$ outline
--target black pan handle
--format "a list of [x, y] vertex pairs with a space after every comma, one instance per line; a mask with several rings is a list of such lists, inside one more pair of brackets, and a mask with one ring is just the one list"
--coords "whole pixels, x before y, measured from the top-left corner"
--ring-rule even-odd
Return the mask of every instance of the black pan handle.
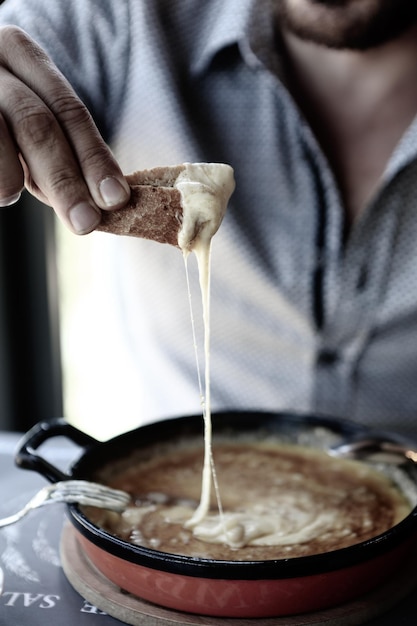
[[28, 431], [19, 442], [15, 455], [15, 461], [16, 465], [24, 469], [29, 469], [37, 472], [51, 482], [55, 482], [72, 478], [59, 469], [37, 454], [36, 451], [44, 442], [55, 437], [65, 437], [80, 447], [87, 448], [93, 445], [97, 445], [98, 441], [92, 437], [74, 427], [62, 418], [57, 418], [50, 420], [41, 422], [37, 424]]

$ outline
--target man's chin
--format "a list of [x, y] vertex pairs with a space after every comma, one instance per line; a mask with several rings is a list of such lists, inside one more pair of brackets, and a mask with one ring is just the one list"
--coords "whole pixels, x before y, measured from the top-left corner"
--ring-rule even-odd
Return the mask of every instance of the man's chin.
[[348, 49], [362, 51], [377, 47], [395, 39], [412, 27], [417, 21], [417, 0], [276, 0], [276, 9], [280, 28], [284, 28], [298, 37], [304, 40], [334, 49]]

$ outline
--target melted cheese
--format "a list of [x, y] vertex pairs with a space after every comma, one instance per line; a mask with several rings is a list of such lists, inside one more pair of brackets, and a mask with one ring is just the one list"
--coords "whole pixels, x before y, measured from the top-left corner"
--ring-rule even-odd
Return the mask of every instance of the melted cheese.
[[206, 263], [212, 237], [217, 231], [224, 217], [229, 199], [235, 188], [233, 169], [229, 165], [218, 163], [185, 163], [184, 168], [175, 182], [174, 187], [180, 192], [183, 215], [182, 225], [178, 237], [178, 244], [185, 255], [194, 250], [198, 258], [202, 257], [203, 262]]
[[[218, 163], [187, 163], [173, 186], [180, 191], [183, 211], [183, 222], [178, 238], [178, 244], [186, 258], [192, 250], [197, 258], [203, 307], [204, 329], [205, 376], [205, 390], [203, 402], [205, 454], [202, 478], [202, 486], [200, 504], [186, 525], [190, 527], [197, 525], [205, 519], [209, 511], [212, 479], [217, 484], [212, 454], [211, 398], [210, 393], [210, 270], [211, 240], [218, 229], [224, 217], [229, 199], [235, 188], [233, 170], [229, 165]], [[216, 487], [219, 508], [221, 513], [220, 497]]]
[[256, 442], [251, 433], [219, 437], [217, 432], [215, 445], [216, 463], [224, 508], [223, 518], [219, 515], [213, 493], [208, 514], [191, 528], [187, 523], [196, 508], [201, 491], [200, 470], [203, 452], [200, 436], [158, 443], [136, 450], [128, 457], [112, 463], [98, 477], [99, 481], [130, 492], [134, 506], [121, 514], [99, 510], [93, 519], [110, 531], [138, 545], [157, 547], [163, 552], [225, 560], [260, 560], [276, 558], [291, 558], [331, 551], [356, 544], [381, 534], [404, 518], [415, 504], [416, 492], [409, 502], [391, 478], [360, 462], [334, 458], [319, 450], [296, 445], [284, 444], [271, 434]]

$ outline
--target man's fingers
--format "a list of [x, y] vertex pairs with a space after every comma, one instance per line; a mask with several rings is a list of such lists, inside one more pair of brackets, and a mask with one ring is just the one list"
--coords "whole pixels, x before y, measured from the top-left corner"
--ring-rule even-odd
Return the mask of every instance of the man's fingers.
[[92, 197], [97, 205], [102, 209], [120, 207], [128, 201], [130, 193], [129, 187], [110, 151], [100, 135], [88, 111], [80, 102], [72, 92], [65, 93], [61, 90], [58, 96], [53, 99], [53, 95], [47, 97], [48, 106], [57, 118], [67, 137], [71, 138], [71, 144]]
[[0, 206], [4, 207], [12, 204], [19, 199], [24, 183], [24, 178], [17, 154], [15, 145], [3, 116], [0, 113], [0, 181], [5, 181], [0, 186]]
[[[29, 189], [53, 207], [57, 213], [75, 232], [82, 233], [91, 232], [100, 221], [99, 208], [105, 209], [121, 207], [128, 201], [130, 190], [114, 158], [99, 134], [88, 111], [75, 94], [71, 87], [39, 47], [22, 31], [13, 27], [6, 27], [0, 31], [0, 110], [7, 124], [15, 146], [14, 161], [16, 166], [17, 151], [22, 154], [26, 173], [26, 183]], [[4, 189], [5, 183], [0, 171], [0, 189]], [[9, 144], [6, 152], [12, 152]]]
[[[22, 154], [22, 159], [26, 166], [26, 185], [29, 190], [53, 207], [61, 219], [76, 233], [83, 234], [92, 231], [100, 221], [100, 212], [91, 198], [89, 190], [70, 144], [56, 118], [42, 100], [22, 82], [2, 68], [0, 68], [0, 83], [4, 90], [0, 106], [14, 140], [14, 161], [17, 157], [17, 151]], [[18, 159], [20, 172], [22, 176], [22, 168]], [[2, 188], [6, 185], [2, 177]], [[11, 153], [10, 145], [8, 152]]]
[[[56, 212], [67, 225], [77, 234], [86, 234], [90, 232], [99, 224], [101, 217], [96, 207], [92, 205], [90, 201], [81, 200], [65, 210], [61, 210], [60, 205], [56, 205]], [[25, 176], [25, 186], [32, 194], [42, 202], [46, 204], [51, 204], [50, 200], [35, 183], [31, 175], [29, 168], [25, 162], [21, 153], [19, 156]]]

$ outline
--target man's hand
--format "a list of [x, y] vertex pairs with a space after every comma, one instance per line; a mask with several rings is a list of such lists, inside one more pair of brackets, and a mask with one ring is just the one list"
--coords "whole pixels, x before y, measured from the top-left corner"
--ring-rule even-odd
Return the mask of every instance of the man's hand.
[[69, 84], [51, 61], [33, 40], [17, 27], [8, 26], [0, 29], [0, 206], [6, 206], [17, 201], [24, 186], [41, 201], [53, 207], [59, 217], [75, 233], [84, 234], [93, 230], [100, 221], [100, 209], [121, 208], [129, 199], [130, 189], [111, 153], [101, 137], [88, 111], [78, 98]]

